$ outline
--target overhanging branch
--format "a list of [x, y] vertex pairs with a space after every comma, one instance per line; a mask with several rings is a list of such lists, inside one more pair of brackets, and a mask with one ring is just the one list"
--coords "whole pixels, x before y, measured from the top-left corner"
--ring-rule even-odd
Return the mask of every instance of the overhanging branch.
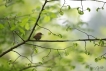
[[1, 57], [14, 49], [26, 43], [28, 41], [23, 41], [23, 42], [15, 46], [14, 46], [7, 50], [1, 53], [0, 56]]
[[82, 41], [100, 41], [101, 40], [106, 41], [106, 38], [102, 38], [104, 39], [82, 39], [70, 40], [40, 40], [38, 41], [34, 40], [30, 40], [28, 41], [39, 42], [69, 42]]

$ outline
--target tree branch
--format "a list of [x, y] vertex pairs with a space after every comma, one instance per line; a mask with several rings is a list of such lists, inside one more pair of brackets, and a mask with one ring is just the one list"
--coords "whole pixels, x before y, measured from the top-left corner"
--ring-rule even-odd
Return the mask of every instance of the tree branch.
[[29, 41], [42, 42], [69, 42], [82, 41], [97, 41], [101, 40], [106, 41], [106, 38], [102, 38], [104, 39], [83, 39], [71, 40], [38, 40], [40, 41], [33, 40], [29, 40]]
[[28, 41], [30, 39], [34, 31], [36, 26], [37, 26], [39, 20], [42, 13], [42, 11], [43, 11], [45, 6], [48, 1], [46, 0], [45, 1], [45, 3], [44, 3], [40, 12], [37, 19], [33, 28], [28, 38]]
[[26, 43], [28, 41], [23, 41], [22, 43], [18, 44], [15, 46], [1, 53], [0, 56], [1, 57], [14, 49]]
[[34, 65], [32, 66], [28, 66], [19, 70], [20, 71], [21, 71], [35, 67], [33, 68], [40, 66], [42, 66], [43, 65], [56, 58], [58, 55], [56, 55], [54, 56], [41, 64]]

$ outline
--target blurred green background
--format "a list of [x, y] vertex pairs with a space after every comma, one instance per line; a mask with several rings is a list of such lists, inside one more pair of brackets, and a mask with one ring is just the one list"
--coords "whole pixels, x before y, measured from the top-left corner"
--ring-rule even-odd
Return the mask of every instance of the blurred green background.
[[[86, 42], [86, 51], [85, 48], [85, 41], [69, 42], [35, 42], [29, 41], [28, 43], [21, 46], [8, 53], [2, 57], [0, 59], [0, 70], [3, 71], [19, 71], [24, 68], [27, 67], [31, 67], [23, 71], [86, 71], [105, 71], [106, 62], [105, 57], [105, 56], [100, 57], [106, 52], [106, 50], [105, 46], [95, 46], [93, 41], [91, 43], [90, 41]], [[85, 22], [79, 17], [81, 17], [79, 13], [78, 12], [78, 7], [74, 8], [70, 8], [72, 7], [68, 5], [63, 6], [63, 4], [59, 1], [52, 1], [47, 3], [41, 15], [39, 20], [38, 25], [35, 29], [33, 36], [38, 32], [41, 32], [45, 35], [43, 35], [41, 40], [70, 40], [83, 39], [87, 39], [88, 37], [84, 32], [88, 33], [90, 35], [94, 36], [98, 38], [105, 38], [106, 34], [105, 33], [105, 20], [106, 16], [104, 14], [103, 10], [97, 11], [95, 11], [95, 14], [92, 14], [91, 19], [90, 17], [89, 21]], [[15, 33], [12, 31], [16, 31], [25, 41], [27, 39], [35, 23], [41, 9], [44, 2], [44, 0], [0, 0], [0, 54], [13, 46], [22, 42], [22, 41], [19, 36]], [[100, 41], [96, 41], [95, 44], [99, 44]], [[89, 36], [91, 37], [89, 38], [95, 38], [93, 37]], [[29, 44], [34, 44], [32, 45], [27, 45]], [[38, 45], [39, 46], [34, 46], [34, 45]], [[31, 39], [33, 40], [32, 36]], [[105, 44], [105, 42], [102, 43]]]

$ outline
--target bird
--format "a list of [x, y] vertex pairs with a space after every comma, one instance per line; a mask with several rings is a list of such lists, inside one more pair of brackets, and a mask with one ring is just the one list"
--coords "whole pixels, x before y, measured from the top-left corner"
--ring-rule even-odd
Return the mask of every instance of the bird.
[[39, 40], [40, 40], [43, 34], [40, 32], [38, 33], [34, 36], [33, 37], [34, 39]]

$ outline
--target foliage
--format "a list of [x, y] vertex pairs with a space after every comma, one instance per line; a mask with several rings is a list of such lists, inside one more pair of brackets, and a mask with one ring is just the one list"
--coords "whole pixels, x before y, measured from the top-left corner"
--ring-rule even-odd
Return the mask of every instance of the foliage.
[[[83, 5], [81, 5], [83, 7], [72, 8], [69, 5], [65, 6], [65, 2], [61, 7], [59, 0], [50, 0], [52, 1], [46, 0], [29, 0], [23, 1], [25, 0], [3, 0], [5, 1], [1, 1], [0, 12], [1, 17], [0, 18], [0, 66], [0, 70], [7, 71], [11, 70], [12, 71], [59, 71], [63, 71], [78, 70], [78, 66], [82, 66], [84, 65], [86, 69], [88, 69], [92, 71], [93, 67], [88, 65], [87, 63], [89, 62], [93, 64], [89, 59], [94, 60], [94, 63], [96, 63], [103, 60], [106, 60], [106, 57], [104, 56], [106, 53], [97, 58], [97, 56], [104, 50], [98, 47], [104, 47], [106, 39], [100, 39], [88, 34], [89, 30], [91, 30], [92, 29], [82, 27], [83, 25], [87, 25], [89, 24], [80, 20], [80, 15], [84, 15]], [[44, 34], [41, 40], [38, 41], [33, 39], [33, 37], [37, 32], [41, 32]], [[79, 32], [84, 34], [88, 37], [85, 39], [76, 39], [80, 37], [81, 36], [77, 33]], [[100, 9], [104, 9], [104, 5], [103, 7], [99, 8], [96, 9], [97, 13]], [[89, 7], [85, 9], [89, 12], [91, 12], [91, 10]], [[61, 24], [61, 20], [60, 20], [57, 20], [63, 17], [62, 22]], [[70, 21], [70, 18], [74, 20]], [[76, 18], [77, 16], [77, 20], [76, 22]], [[85, 69], [81, 69], [84, 70], [86, 70]], [[75, 31], [77, 30], [78, 32]]]

